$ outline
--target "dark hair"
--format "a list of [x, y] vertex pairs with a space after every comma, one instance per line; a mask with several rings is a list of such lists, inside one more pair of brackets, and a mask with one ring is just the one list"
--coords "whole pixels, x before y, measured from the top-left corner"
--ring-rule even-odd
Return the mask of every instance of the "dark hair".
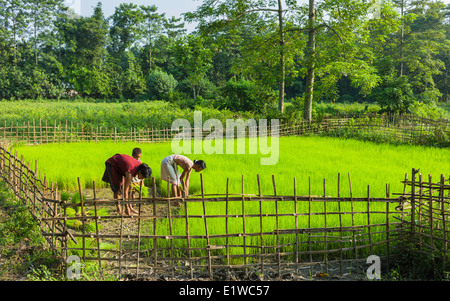
[[134, 148], [132, 152], [132, 154], [133, 158], [135, 155], [142, 154], [142, 152], [140, 148]]
[[202, 168], [200, 169], [205, 169], [206, 167], [206, 163], [202, 160], [194, 160], [194, 162], [192, 163], [196, 164]]
[[139, 165], [137, 169], [137, 172], [141, 172], [144, 178], [150, 178], [152, 173], [152, 171], [150, 167], [146, 164], [144, 163], [140, 165]]

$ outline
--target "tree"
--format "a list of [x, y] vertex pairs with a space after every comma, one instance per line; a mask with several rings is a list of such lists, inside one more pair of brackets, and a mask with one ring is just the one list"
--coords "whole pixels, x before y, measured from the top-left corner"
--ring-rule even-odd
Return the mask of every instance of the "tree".
[[443, 94], [436, 88], [435, 77], [442, 74], [445, 69], [445, 62], [439, 58], [439, 54], [450, 51], [450, 42], [446, 36], [444, 21], [445, 16], [444, 13], [445, 6], [443, 2], [437, 1], [412, 1], [406, 13], [414, 16], [409, 23], [409, 32], [405, 34], [404, 43], [404, 53], [405, 69], [404, 74], [408, 76], [411, 85], [415, 93], [420, 101], [428, 103], [437, 101]]
[[184, 28], [185, 24], [184, 22], [181, 22], [181, 18], [175, 18], [173, 15], [170, 19], [166, 19], [164, 25], [164, 29], [165, 27], [167, 37], [172, 38], [170, 39], [175, 39], [183, 35], [185, 35], [187, 30]]
[[373, 57], [370, 46], [369, 24], [368, 13], [370, 5], [364, 1], [348, 0], [322, 1], [316, 6], [315, 0], [310, 0], [308, 8], [309, 16], [307, 21], [308, 37], [307, 55], [305, 63], [307, 67], [304, 69], [307, 75], [303, 118], [309, 122], [312, 118], [312, 104], [316, 90], [337, 95], [337, 81], [344, 76], [349, 79], [354, 87], [359, 88], [363, 95], [367, 95], [379, 82], [379, 77], [376, 73], [376, 68], [372, 65]]
[[385, 112], [392, 113], [409, 113], [410, 106], [413, 104], [414, 96], [412, 88], [408, 81], [408, 79], [406, 75], [397, 76], [396, 65], [394, 60], [390, 57], [384, 57], [377, 62], [378, 74], [381, 76], [382, 80], [379, 86], [374, 89], [372, 96], [384, 110]]
[[174, 48], [177, 63], [180, 65], [184, 72], [193, 92], [193, 98], [196, 100], [202, 82], [206, 75], [206, 72], [211, 68], [212, 64], [213, 51], [204, 46], [204, 39], [200, 36], [190, 35], [180, 38], [176, 42]]
[[289, 8], [288, 10], [284, 9], [282, 0], [273, 1], [269, 0], [225, 0], [221, 1], [211, 0], [205, 0], [195, 13], [186, 13], [185, 17], [187, 21], [198, 21], [200, 32], [207, 34], [213, 32], [218, 32], [226, 30], [232, 30], [245, 24], [250, 24], [254, 21], [258, 14], [266, 13], [274, 14], [278, 22], [278, 27], [276, 32], [278, 35], [277, 43], [279, 66], [278, 65], [279, 103], [278, 108], [282, 113], [284, 110], [284, 103], [286, 79], [285, 48], [285, 14], [289, 9], [292, 13], [297, 8], [296, 1], [286, 1]]
[[143, 17], [143, 21], [141, 25], [142, 26], [141, 31], [142, 35], [146, 38], [146, 46], [148, 49], [148, 74], [152, 73], [152, 66], [153, 60], [152, 53], [153, 55], [152, 49], [153, 50], [156, 38], [162, 33], [164, 23], [165, 19], [165, 13], [161, 14], [156, 13], [157, 9], [156, 5], [148, 6], [143, 6], [139, 6], [142, 11]]
[[58, 23], [60, 27], [59, 30], [63, 33], [65, 48], [62, 50], [63, 54], [62, 59], [65, 70], [67, 82], [73, 85], [76, 90], [81, 93], [93, 97], [105, 97], [111, 95], [109, 72], [109, 68], [105, 63], [107, 53], [105, 48], [108, 41], [108, 27], [103, 14], [101, 2], [95, 7], [94, 14], [90, 17], [82, 17], [75, 19], [70, 19], [65, 22]]
[[147, 89], [150, 97], [155, 100], [158, 99], [163, 99], [170, 93], [174, 91], [178, 83], [173, 76], [163, 71], [156, 70], [149, 75], [147, 79]]
[[130, 3], [121, 3], [115, 10], [114, 14], [110, 17], [112, 24], [111, 23], [110, 34], [111, 42], [109, 46], [109, 53], [115, 58], [120, 60], [120, 59], [126, 50], [130, 50], [133, 45], [138, 42], [142, 35], [142, 26], [143, 16], [142, 12], [137, 5]]
[[61, 0], [39, 0], [41, 1], [33, 0], [27, 0], [30, 10], [30, 16], [32, 24], [34, 42], [35, 64], [38, 67], [38, 51], [39, 37], [42, 36], [44, 37], [49, 34], [50, 28], [54, 19], [54, 15], [55, 7], [61, 4]]
[[3, 34], [10, 35], [8, 38], [12, 38], [13, 44], [13, 61], [14, 67], [17, 67], [19, 57], [18, 46], [18, 39], [24, 36], [27, 26], [27, 21], [28, 9], [27, 5], [24, 1], [18, 0], [1, 0], [0, 5], [3, 8], [1, 13], [3, 21], [4, 26]]
[[315, 73], [316, 46], [316, 15], [315, 0], [309, 0], [308, 29], [308, 34], [307, 57], [306, 61], [307, 67], [307, 71], [306, 84], [305, 97], [303, 115], [303, 120], [311, 121], [312, 117], [312, 108], [314, 91]]

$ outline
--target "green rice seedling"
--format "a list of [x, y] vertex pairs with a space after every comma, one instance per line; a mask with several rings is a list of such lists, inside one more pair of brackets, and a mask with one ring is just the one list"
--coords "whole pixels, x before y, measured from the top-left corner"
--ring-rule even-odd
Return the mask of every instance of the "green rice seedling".
[[[101, 208], [96, 211], [96, 213], [94, 209], [89, 210], [85, 207], [78, 206], [74, 207], [70, 207], [66, 208], [66, 215], [69, 217], [82, 217], [82, 210], [84, 215], [89, 216], [106, 216], [110, 214], [106, 208]], [[76, 229], [80, 229], [83, 225], [81, 219], [70, 219], [66, 221], [67, 226]], [[96, 230], [96, 226], [95, 222], [89, 222], [84, 225], [85, 231], [94, 233]], [[79, 192], [74, 193], [70, 199], [72, 204], [81, 204], [81, 200]], [[99, 223], [98, 227], [99, 231], [102, 227]], [[87, 197], [83, 196], [83, 201], [85, 201]]]
[[[265, 154], [205, 154], [185, 155], [192, 159], [203, 159], [208, 166], [203, 172], [203, 193], [225, 195], [227, 185], [230, 194], [244, 193], [257, 195], [261, 189], [261, 195], [274, 195], [275, 189], [278, 196], [294, 194], [294, 177], [296, 181], [297, 196], [327, 196], [384, 198], [386, 194], [386, 185], [390, 185], [390, 194], [403, 192], [402, 180], [415, 168], [425, 175], [429, 174], [436, 178], [450, 171], [450, 150], [419, 146], [379, 144], [368, 142], [321, 137], [280, 137], [279, 160], [275, 165], [262, 166], [260, 160]], [[117, 153], [129, 154], [134, 147], [139, 147], [143, 150], [142, 160], [152, 168], [158, 191], [163, 196], [167, 195], [167, 182], [160, 180], [160, 164], [165, 157], [172, 154], [171, 143], [117, 143], [105, 141], [97, 143], [55, 144], [36, 146], [19, 146], [16, 150], [28, 160], [38, 160], [38, 167], [47, 174], [47, 178], [58, 183], [58, 187], [64, 190], [77, 191], [77, 176], [84, 187], [91, 187], [94, 180], [98, 188], [109, 186], [101, 181], [107, 159]], [[299, 228], [325, 228], [324, 211], [333, 213], [339, 212], [338, 203], [302, 202], [266, 200], [261, 205], [256, 201], [230, 202], [227, 208], [224, 202], [205, 202], [206, 215], [224, 215], [227, 210], [229, 215], [238, 217], [207, 219], [209, 234], [238, 234], [244, 232], [243, 204], [247, 215], [270, 214], [263, 217], [262, 230], [259, 218], [245, 218], [245, 233], [271, 232], [278, 229], [294, 229], [297, 223]], [[300, 250], [307, 250], [310, 235], [281, 235], [278, 242], [275, 235], [263, 237], [264, 253], [274, 253], [279, 243], [283, 252], [293, 251], [297, 247], [293, 242], [298, 240], [302, 242], [299, 246]], [[230, 256], [243, 254], [243, 237], [216, 238], [209, 243], [220, 246], [229, 245]], [[172, 225], [173, 235], [186, 235], [185, 205], [182, 205]], [[189, 217], [189, 235], [205, 235], [204, 219]], [[343, 225], [368, 225], [367, 214], [358, 214], [352, 222], [350, 215], [341, 215]], [[349, 203], [341, 203], [341, 212], [366, 212], [367, 202], [355, 202], [352, 207]], [[190, 196], [201, 195], [200, 174], [192, 172]], [[188, 215], [202, 216], [204, 210], [201, 202], [196, 203], [188, 202]], [[206, 240], [196, 239], [191, 241], [192, 254], [204, 256], [198, 249], [206, 247]], [[157, 220], [157, 235], [169, 235], [168, 221]], [[338, 227], [340, 223], [337, 213], [326, 216], [326, 227]], [[259, 236], [245, 237], [247, 246], [261, 246]], [[297, 212], [306, 214], [296, 219], [292, 216], [271, 217], [277, 209], [279, 214]], [[371, 214], [371, 224], [384, 223], [385, 215]], [[153, 222], [143, 222], [142, 233], [153, 234]], [[348, 240], [343, 247], [352, 248], [353, 232], [347, 232], [342, 234]], [[385, 211], [386, 204], [370, 204], [371, 211]], [[152, 239], [142, 242], [142, 249], [153, 249]], [[313, 249], [324, 249], [325, 243], [319, 238], [317, 243], [312, 244]], [[170, 241], [158, 241], [158, 247], [170, 249]], [[186, 240], [173, 241], [181, 248], [186, 248]], [[356, 241], [367, 236], [367, 232], [356, 233]], [[325, 236], [328, 242], [334, 240], [336, 234], [329, 233]], [[225, 249], [212, 250], [215, 255], [225, 255]], [[259, 252], [258, 248], [248, 247], [245, 252]], [[145, 180], [146, 186], [151, 186], [151, 180]], [[371, 239], [383, 239], [378, 234]], [[314, 213], [311, 217], [306, 216], [308, 212]], [[260, 179], [260, 187], [257, 181], [257, 174]], [[393, 204], [389, 211], [396, 210]]]

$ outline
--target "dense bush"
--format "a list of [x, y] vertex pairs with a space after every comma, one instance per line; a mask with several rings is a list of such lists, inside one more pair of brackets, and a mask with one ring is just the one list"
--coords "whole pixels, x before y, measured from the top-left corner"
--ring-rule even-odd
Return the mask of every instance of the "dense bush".
[[242, 79], [236, 80], [231, 78], [221, 90], [221, 94], [226, 100], [226, 107], [234, 111], [251, 111], [259, 113], [266, 111], [269, 108], [277, 101], [277, 96], [275, 91], [259, 86], [256, 82]]
[[168, 74], [164, 71], [156, 70], [149, 75], [147, 79], [147, 86], [148, 92], [150, 99], [157, 100], [166, 99], [168, 95], [174, 91], [178, 84], [177, 80], [170, 74]]

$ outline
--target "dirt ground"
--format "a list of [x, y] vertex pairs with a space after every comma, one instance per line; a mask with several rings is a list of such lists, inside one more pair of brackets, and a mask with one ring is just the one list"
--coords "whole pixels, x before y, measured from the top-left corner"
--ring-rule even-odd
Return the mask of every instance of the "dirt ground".
[[366, 268], [364, 265], [347, 265], [341, 275], [339, 263], [329, 264], [328, 274], [324, 265], [310, 267], [296, 270], [292, 269], [283, 269], [279, 274], [277, 268], [265, 268], [263, 276], [258, 269], [253, 269], [249, 268], [247, 272], [241, 269], [214, 269], [212, 279], [207, 273], [195, 272], [192, 279], [187, 273], [180, 273], [174, 276], [170, 273], [160, 274], [156, 277], [140, 275], [138, 278], [135, 274], [124, 275], [123, 281], [364, 281], [369, 280], [365, 272]]
[[[192, 278], [188, 269], [182, 269], [176, 273], [168, 272], [159, 272], [156, 276], [152, 274], [140, 274], [137, 278], [135, 273], [124, 274], [121, 280], [124, 281], [361, 281], [368, 280], [366, 274], [367, 266], [363, 263], [343, 263], [342, 268], [339, 262], [328, 263], [328, 270], [324, 264], [318, 264], [308, 267], [303, 267], [296, 270], [293, 268], [289, 269], [283, 268], [280, 274], [277, 266], [264, 266], [264, 274], [261, 273], [259, 268], [235, 269], [230, 269], [226, 268], [213, 270], [213, 277], [210, 277], [206, 268], [202, 271], [196, 268]], [[27, 241], [25, 240], [21, 243], [13, 247], [8, 253], [9, 256], [0, 256], [0, 271], [2, 265], [6, 266], [5, 262], [9, 262], [9, 266], [13, 261], [16, 268], [11, 268], [6, 272], [0, 273], [0, 280], [19, 281], [24, 281], [28, 280], [26, 276], [30, 272], [30, 267], [26, 268], [17, 268], [18, 265], [25, 264], [27, 253], [37, 251], [27, 245]], [[102, 233], [118, 233], [119, 229], [119, 224], [112, 222], [102, 223], [103, 226]], [[98, 189], [95, 196], [99, 199], [108, 199], [112, 198], [112, 192], [108, 189]], [[129, 233], [133, 233], [136, 221], [132, 219], [124, 219], [124, 229]], [[167, 205], [157, 205], [158, 215], [163, 215], [167, 214]], [[85, 190], [83, 193], [87, 199], [93, 199], [93, 194], [92, 190]], [[142, 214], [152, 214], [152, 208], [144, 205]], [[115, 207], [109, 207], [112, 215], [115, 211]]]

